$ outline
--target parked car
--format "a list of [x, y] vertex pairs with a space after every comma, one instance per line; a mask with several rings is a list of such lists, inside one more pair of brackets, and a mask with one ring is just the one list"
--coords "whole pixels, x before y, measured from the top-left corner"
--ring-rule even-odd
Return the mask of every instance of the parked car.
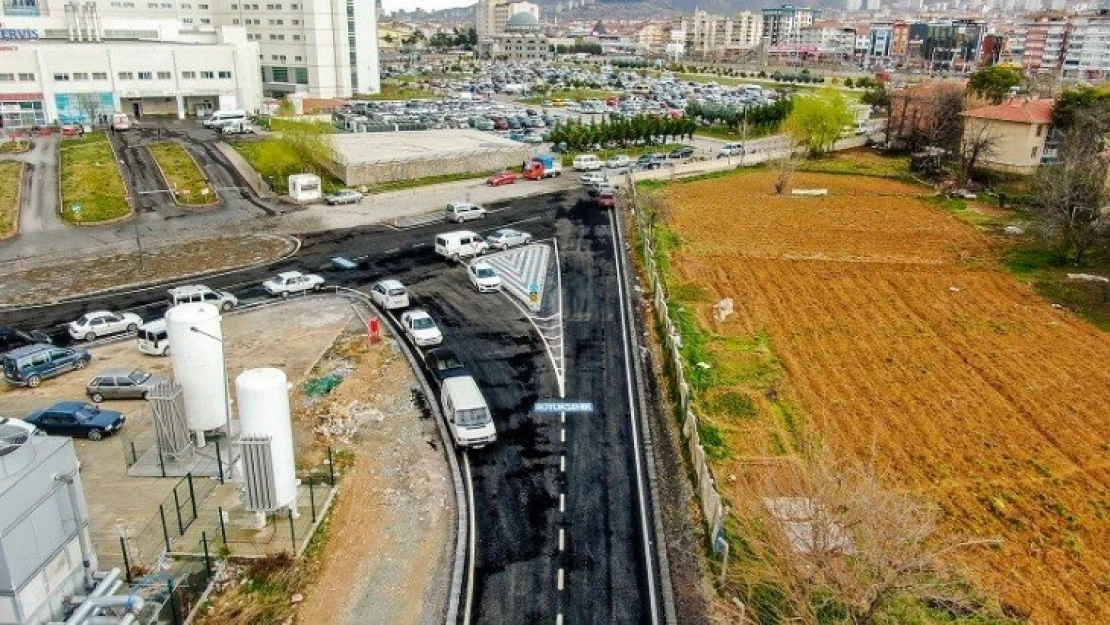
[[54, 346], [49, 344], [35, 344], [7, 352], [1, 357], [4, 376], [8, 383], [18, 386], [38, 387], [42, 380], [53, 377], [69, 371], [86, 367], [91, 360], [91, 355], [85, 350]]
[[158, 356], [169, 356], [171, 351], [168, 334], [164, 317], [142, 325], [137, 332], [137, 347], [140, 352], [151, 355]]
[[98, 403], [106, 399], [146, 399], [147, 395], [162, 379], [139, 369], [111, 369], [94, 376], [87, 385], [86, 393], [93, 402]]
[[486, 237], [486, 241], [491, 248], [505, 250], [511, 247], [519, 245], [526, 245], [532, 242], [532, 235], [526, 232], [521, 231], [509, 228], [505, 228], [494, 231], [490, 236]]
[[470, 375], [469, 370], [459, 358], [454, 351], [446, 348], [435, 348], [428, 351], [425, 356], [425, 361], [430, 371], [437, 381], [442, 382], [445, 378]]
[[589, 197], [596, 198], [603, 193], [615, 193], [616, 189], [616, 185], [609, 181], [604, 181], [588, 185], [587, 186], [587, 193]]
[[681, 159], [688, 158], [692, 156], [694, 152], [694, 148], [687, 146], [682, 146], [677, 148], [676, 148], [670, 152], [669, 157], [671, 159]]
[[371, 288], [371, 298], [374, 303], [386, 310], [392, 310], [405, 308], [409, 306], [409, 297], [406, 289], [400, 281], [393, 279], [387, 279], [375, 283]]
[[401, 324], [405, 332], [416, 346], [436, 346], [442, 342], [442, 334], [435, 322], [427, 312], [419, 309], [404, 312], [401, 317]]
[[638, 158], [634, 165], [638, 169], [656, 169], [662, 167], [662, 162], [654, 158], [653, 155], [645, 154]]
[[468, 276], [472, 284], [476, 287], [479, 292], [488, 292], [499, 291], [502, 285], [502, 281], [492, 266], [488, 262], [480, 261], [468, 264]]
[[515, 183], [518, 177], [516, 173], [506, 170], [493, 175], [486, 179], [486, 183], [490, 186], [500, 186]]
[[61, 401], [47, 408], [35, 411], [23, 419], [50, 435], [82, 436], [92, 440], [100, 440], [104, 436], [120, 430], [126, 421], [125, 417], [118, 411], [101, 409], [100, 407], [82, 402], [70, 401]]
[[143, 323], [142, 318], [138, 315], [130, 312], [122, 313], [107, 311], [94, 311], [86, 314], [69, 324], [67, 329], [71, 337], [77, 340], [83, 340], [92, 341], [99, 337], [126, 332], [135, 332]]
[[434, 252], [452, 261], [456, 261], [463, 257], [475, 256], [485, 253], [489, 248], [489, 244], [479, 235], [471, 231], [455, 231], [438, 234], [434, 239]]
[[460, 223], [471, 220], [480, 219], [484, 219], [486, 215], [486, 210], [475, 204], [464, 202], [452, 202], [447, 204], [445, 212], [446, 221]]
[[604, 209], [611, 209], [615, 208], [615, 194], [611, 191], [600, 192], [597, 198], [597, 207]]
[[606, 167], [612, 169], [620, 169], [627, 168], [632, 165], [632, 161], [630, 157], [626, 155], [616, 155], [607, 160], [605, 164]]
[[742, 156], [744, 153], [744, 147], [743, 143], [725, 143], [718, 152], [717, 158], [723, 158], [733, 156]]
[[238, 301], [236, 297], [228, 292], [216, 291], [204, 285], [188, 285], [168, 289], [168, 297], [171, 307], [184, 303], [197, 302], [204, 302], [213, 304], [223, 311], [228, 311], [238, 305]]
[[606, 174], [599, 172], [589, 172], [579, 177], [581, 182], [587, 185], [602, 182], [607, 180]]
[[352, 189], [341, 189], [331, 194], [325, 196], [325, 203], [329, 205], [360, 204], [364, 196], [362, 193]]
[[279, 295], [286, 298], [292, 293], [296, 293], [308, 291], [318, 291], [325, 281], [321, 276], [314, 274], [304, 274], [296, 271], [282, 272], [275, 277], [261, 283], [269, 295]]
[[0, 328], [0, 353], [4, 353], [18, 348], [39, 343], [43, 343], [47, 344], [52, 342], [49, 336], [39, 330], [25, 331], [14, 328], [6, 328]]

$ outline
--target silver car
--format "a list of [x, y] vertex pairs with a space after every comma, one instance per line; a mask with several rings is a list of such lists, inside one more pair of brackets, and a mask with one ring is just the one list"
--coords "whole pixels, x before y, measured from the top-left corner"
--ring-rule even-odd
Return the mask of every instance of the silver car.
[[98, 403], [106, 399], [145, 399], [149, 392], [163, 379], [138, 369], [113, 369], [101, 373], [92, 378], [87, 386], [86, 393], [93, 402]]
[[532, 237], [529, 233], [508, 228], [504, 228], [495, 231], [485, 239], [491, 248], [504, 250], [517, 245], [527, 245], [532, 241]]

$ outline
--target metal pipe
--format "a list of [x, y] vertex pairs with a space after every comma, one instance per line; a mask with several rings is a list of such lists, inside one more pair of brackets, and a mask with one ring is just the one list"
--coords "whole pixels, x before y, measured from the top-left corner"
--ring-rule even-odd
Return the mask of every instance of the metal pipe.
[[[80, 468], [75, 468], [67, 474], [59, 474], [54, 476], [55, 480], [66, 484], [71, 509], [79, 542], [82, 558], [82, 564], [84, 571], [84, 580], [86, 589], [93, 587], [93, 572], [91, 563], [92, 553], [85, 534], [83, 524], [83, 518], [80, 512], [79, 499], [74, 478]], [[118, 567], [115, 571], [118, 578]]]
[[118, 579], [121, 572], [117, 566], [111, 570], [105, 578], [101, 580], [90, 594], [89, 600], [87, 600], [77, 607], [77, 608], [65, 622], [65, 625], [81, 625], [96, 607], [91, 601], [91, 599], [101, 599], [104, 592], [115, 584]]

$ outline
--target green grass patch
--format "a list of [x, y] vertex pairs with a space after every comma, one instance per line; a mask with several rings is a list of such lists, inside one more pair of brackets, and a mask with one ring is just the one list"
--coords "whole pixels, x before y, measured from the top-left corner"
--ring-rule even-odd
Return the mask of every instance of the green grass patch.
[[303, 132], [326, 134], [333, 134], [338, 132], [334, 125], [326, 121], [301, 119], [278, 117], [271, 117], [267, 118], [261, 118], [264, 120], [263, 124], [271, 131], [280, 133]]
[[[60, 166], [62, 217], [66, 222], [88, 224], [112, 220], [128, 215], [131, 209], [126, 199], [126, 187], [107, 136], [100, 131], [86, 133], [83, 137], [63, 139], [60, 145]], [[74, 210], [76, 204], [80, 210]]]
[[16, 161], [0, 161], [0, 238], [13, 233], [19, 212], [19, 200], [22, 178], [23, 163]]
[[421, 178], [400, 180], [373, 185], [368, 188], [368, 193], [374, 194], [421, 187], [438, 184], [474, 179], [484, 179], [503, 170], [493, 170], [484, 172], [469, 172], [445, 174]]
[[433, 91], [409, 86], [409, 81], [397, 81], [392, 79], [383, 83], [379, 93], [371, 94], [356, 94], [354, 99], [375, 101], [390, 100], [429, 99], [437, 99], [441, 97]]
[[325, 168], [298, 151], [297, 147], [284, 140], [275, 138], [256, 140], [234, 141], [230, 144], [272, 187], [276, 193], [283, 194], [288, 192], [287, 184], [288, 176], [297, 173], [312, 173], [320, 176], [324, 192], [330, 192], [344, 187], [343, 182], [335, 177]]
[[867, 176], [897, 179], [905, 181], [910, 180], [909, 159], [900, 157], [887, 157], [869, 153], [863, 154], [855, 154], [848, 152], [816, 158], [807, 159], [798, 167], [798, 171], [833, 174]]
[[182, 146], [175, 142], [161, 142], [148, 145], [149, 150], [161, 169], [177, 201], [185, 205], [207, 205], [216, 199], [209, 186], [207, 180], [194, 160]]
[[1070, 309], [1104, 331], [1110, 331], [1110, 284], [1099, 282], [1068, 279], [1067, 273], [1084, 273], [1110, 277], [1110, 248], [1089, 253], [1083, 267], [1077, 267], [1061, 253], [1036, 244], [1031, 244], [1011, 250], [1003, 258], [1003, 263], [1010, 272], [1028, 282], [1046, 299]]

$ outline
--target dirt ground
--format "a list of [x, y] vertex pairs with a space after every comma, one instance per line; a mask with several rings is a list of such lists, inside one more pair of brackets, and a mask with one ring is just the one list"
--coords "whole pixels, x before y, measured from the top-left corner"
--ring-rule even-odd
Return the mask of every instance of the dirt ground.
[[435, 425], [413, 400], [412, 390], [418, 388], [410, 367], [391, 338], [375, 346], [367, 346], [364, 333], [340, 342], [316, 370], [321, 375], [337, 370], [350, 372], [347, 378], [321, 401], [306, 400], [296, 410], [299, 427], [309, 428], [354, 453], [354, 466], [344, 477], [330, 525], [330, 537], [320, 556], [321, 569], [297, 611], [297, 622], [306, 624], [417, 623], [442, 623], [449, 577], [454, 523], [454, 494]]
[[[988, 591], [1000, 594], [1006, 606], [1038, 623], [1110, 623], [1110, 415], [1110, 343], [1104, 333], [1066, 311], [1056, 309], [999, 267], [994, 240], [919, 197], [922, 189], [889, 180], [813, 173], [796, 173], [794, 188], [829, 188], [827, 198], [773, 196], [770, 172], [678, 185], [666, 191], [669, 224], [680, 241], [672, 255], [671, 303], [687, 310], [707, 332], [704, 349], [716, 387], [704, 417], [721, 432], [727, 448], [715, 465], [726, 498], [738, 497], [752, 458], [792, 453], [810, 428], [835, 452], [871, 463], [893, 482], [939, 504], [944, 514], [943, 530], [954, 536], [1003, 539], [1000, 548], [970, 548], [955, 558]], [[735, 313], [723, 322], [714, 320], [713, 305], [726, 296], [734, 299]]]
[[43, 266], [25, 267], [18, 263], [3, 263], [3, 283], [0, 287], [0, 305], [26, 305], [52, 302], [62, 296], [70, 298], [102, 290], [177, 278], [204, 272], [214, 272], [273, 260], [286, 253], [293, 245], [287, 238], [270, 235], [246, 235], [213, 239], [200, 244], [194, 243], [161, 247], [144, 251], [141, 266], [137, 252], [113, 254], [90, 259], [65, 260]]

